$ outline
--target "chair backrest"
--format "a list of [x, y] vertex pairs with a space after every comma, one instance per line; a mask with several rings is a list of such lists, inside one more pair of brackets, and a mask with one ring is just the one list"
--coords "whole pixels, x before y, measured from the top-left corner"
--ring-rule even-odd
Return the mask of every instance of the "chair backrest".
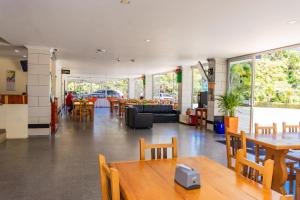
[[[170, 144], [146, 144], [143, 137], [140, 140], [140, 160], [145, 160], [145, 153], [146, 149], [151, 149], [151, 159], [166, 159], [167, 157], [167, 148], [172, 148], [172, 158], [176, 158], [177, 156], [177, 139], [176, 137], [172, 137], [172, 143]], [[163, 153], [163, 155], [161, 154]], [[163, 149], [163, 152], [162, 151]]]
[[255, 123], [255, 135], [262, 135], [277, 134], [277, 124], [275, 123], [274, 122], [272, 126], [259, 126], [259, 124], [257, 123]]
[[299, 124], [295, 125], [287, 125], [286, 122], [283, 122], [282, 126], [283, 128], [283, 133], [293, 133], [300, 132], [300, 121]]
[[104, 156], [100, 154], [99, 157], [99, 167], [100, 183], [102, 195], [102, 200], [120, 200], [120, 194], [119, 179], [119, 175], [117, 169], [113, 168], [109, 168], [107, 164]]
[[280, 198], [280, 200], [294, 200], [294, 196], [292, 195], [282, 195]]
[[226, 138], [226, 146], [227, 160], [227, 164], [228, 168], [233, 169], [234, 169], [232, 162], [232, 159], [236, 159], [236, 155], [238, 150], [241, 149], [243, 149], [245, 154], [246, 154], [246, 138], [245, 131], [241, 131], [241, 133], [239, 134], [234, 132], [227, 127], [225, 132]]
[[259, 176], [262, 176], [262, 184], [264, 189], [271, 189], [272, 179], [273, 173], [274, 161], [270, 159], [269, 159], [264, 162], [264, 166], [258, 164], [252, 161], [248, 160], [247, 159], [244, 150], [240, 149], [237, 153], [235, 170], [236, 168], [236, 173], [242, 175], [247, 178], [254, 181], [259, 182]]

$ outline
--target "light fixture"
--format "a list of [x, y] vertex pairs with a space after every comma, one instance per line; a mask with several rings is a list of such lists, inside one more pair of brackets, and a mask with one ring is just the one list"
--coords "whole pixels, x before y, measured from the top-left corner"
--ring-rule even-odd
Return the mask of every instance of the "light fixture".
[[27, 56], [25, 55], [23, 55], [23, 58], [27, 58]]
[[105, 53], [107, 51], [104, 49], [98, 49], [97, 48], [96, 53]]
[[128, 0], [120, 0], [120, 3], [126, 5], [130, 4], [130, 1]]
[[21, 51], [17, 49], [14, 50], [15, 53], [19, 53]]
[[291, 20], [287, 22], [288, 24], [292, 25], [297, 23], [297, 21], [295, 20]]
[[149, 43], [151, 40], [150, 39], [146, 39], [145, 42]]

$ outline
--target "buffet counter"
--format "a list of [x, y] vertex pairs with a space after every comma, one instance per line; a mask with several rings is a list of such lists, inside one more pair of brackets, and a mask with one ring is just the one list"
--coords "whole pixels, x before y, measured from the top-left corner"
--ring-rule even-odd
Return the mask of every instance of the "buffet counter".
[[8, 139], [27, 138], [28, 136], [28, 105], [26, 104], [0, 104], [0, 129], [5, 129], [6, 133], [6, 138]]

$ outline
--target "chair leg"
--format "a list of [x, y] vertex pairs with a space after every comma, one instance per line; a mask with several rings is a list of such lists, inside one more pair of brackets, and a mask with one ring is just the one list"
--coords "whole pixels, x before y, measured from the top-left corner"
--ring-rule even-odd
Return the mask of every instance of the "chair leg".
[[300, 171], [298, 170], [296, 170], [296, 200], [300, 200]]
[[289, 193], [291, 194], [293, 193], [294, 183], [294, 163], [289, 163], [289, 164], [288, 166], [290, 171], [289, 172], [288, 181], [289, 179]]
[[259, 145], [255, 145], [255, 162], [258, 163], [259, 163]]

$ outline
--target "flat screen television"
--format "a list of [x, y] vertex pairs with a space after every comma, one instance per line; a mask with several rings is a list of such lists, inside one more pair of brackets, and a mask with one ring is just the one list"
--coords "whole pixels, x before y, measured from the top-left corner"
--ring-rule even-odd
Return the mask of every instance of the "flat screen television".
[[207, 108], [208, 100], [208, 92], [206, 91], [204, 92], [199, 92], [198, 97], [198, 108]]

